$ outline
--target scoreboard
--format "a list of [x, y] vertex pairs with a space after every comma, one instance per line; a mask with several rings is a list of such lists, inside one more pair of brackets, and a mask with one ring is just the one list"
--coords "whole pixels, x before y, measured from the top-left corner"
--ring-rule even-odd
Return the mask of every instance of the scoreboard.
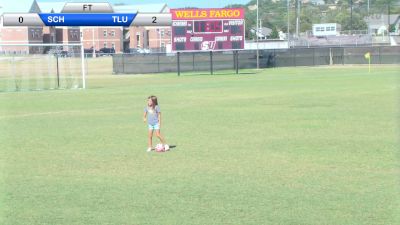
[[3, 14], [3, 26], [126, 26], [124, 27], [133, 26], [171, 26], [172, 20], [172, 15], [169, 13], [140, 13], [136, 12], [128, 13], [114, 13], [113, 9], [109, 3], [66, 3], [61, 13], [7, 13]]
[[202, 50], [206, 51], [219, 50], [244, 49], [245, 29], [245, 23], [244, 8], [221, 8], [219, 9], [171, 9], [172, 19], [172, 51], [195, 51]]

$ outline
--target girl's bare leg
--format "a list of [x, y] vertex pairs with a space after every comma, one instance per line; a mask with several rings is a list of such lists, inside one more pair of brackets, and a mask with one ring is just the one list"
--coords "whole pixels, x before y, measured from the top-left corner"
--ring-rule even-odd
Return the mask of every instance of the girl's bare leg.
[[164, 146], [165, 144], [166, 143], [164, 138], [163, 137], [160, 132], [160, 130], [156, 130], [156, 135]]
[[148, 134], [148, 148], [152, 148], [152, 144], [153, 130], [151, 129], [149, 129]]

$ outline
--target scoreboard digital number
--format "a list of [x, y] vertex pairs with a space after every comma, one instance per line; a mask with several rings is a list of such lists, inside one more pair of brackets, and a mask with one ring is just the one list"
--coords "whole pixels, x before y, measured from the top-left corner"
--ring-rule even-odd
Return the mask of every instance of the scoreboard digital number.
[[222, 28], [222, 22], [224, 21], [218, 20], [214, 20], [212, 21], [194, 21], [194, 33], [220, 33], [223, 31]]
[[240, 8], [227, 8], [225, 9], [171, 9], [172, 19], [172, 50], [176, 52], [179, 51], [197, 51], [201, 50], [206, 51], [244, 49], [245, 30], [244, 9]]

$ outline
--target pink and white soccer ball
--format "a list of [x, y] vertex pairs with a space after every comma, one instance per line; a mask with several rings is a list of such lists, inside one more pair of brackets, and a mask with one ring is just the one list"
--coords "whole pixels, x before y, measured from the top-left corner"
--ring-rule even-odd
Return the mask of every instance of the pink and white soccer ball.
[[157, 144], [155, 148], [156, 151], [159, 152], [165, 152], [165, 148], [163, 144]]

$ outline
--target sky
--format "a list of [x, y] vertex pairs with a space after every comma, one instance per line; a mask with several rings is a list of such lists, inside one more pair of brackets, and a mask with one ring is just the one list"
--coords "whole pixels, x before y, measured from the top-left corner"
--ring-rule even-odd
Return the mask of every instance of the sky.
[[[189, 6], [202, 8], [223, 7], [230, 4], [238, 4], [236, 3], [245, 4], [251, 0], [73, 0], [76, 2], [109, 2], [113, 4], [118, 3], [135, 4], [163, 3], [167, 3], [169, 7], [174, 8], [184, 7]], [[0, 7], [4, 6], [0, 11], [7, 12], [7, 8], [11, 11], [16, 11], [20, 8], [22, 4], [30, 4], [28, 2], [32, 3], [34, 0], [0, 0]], [[40, 2], [67, 2], [64, 0], [37, 0]]]

